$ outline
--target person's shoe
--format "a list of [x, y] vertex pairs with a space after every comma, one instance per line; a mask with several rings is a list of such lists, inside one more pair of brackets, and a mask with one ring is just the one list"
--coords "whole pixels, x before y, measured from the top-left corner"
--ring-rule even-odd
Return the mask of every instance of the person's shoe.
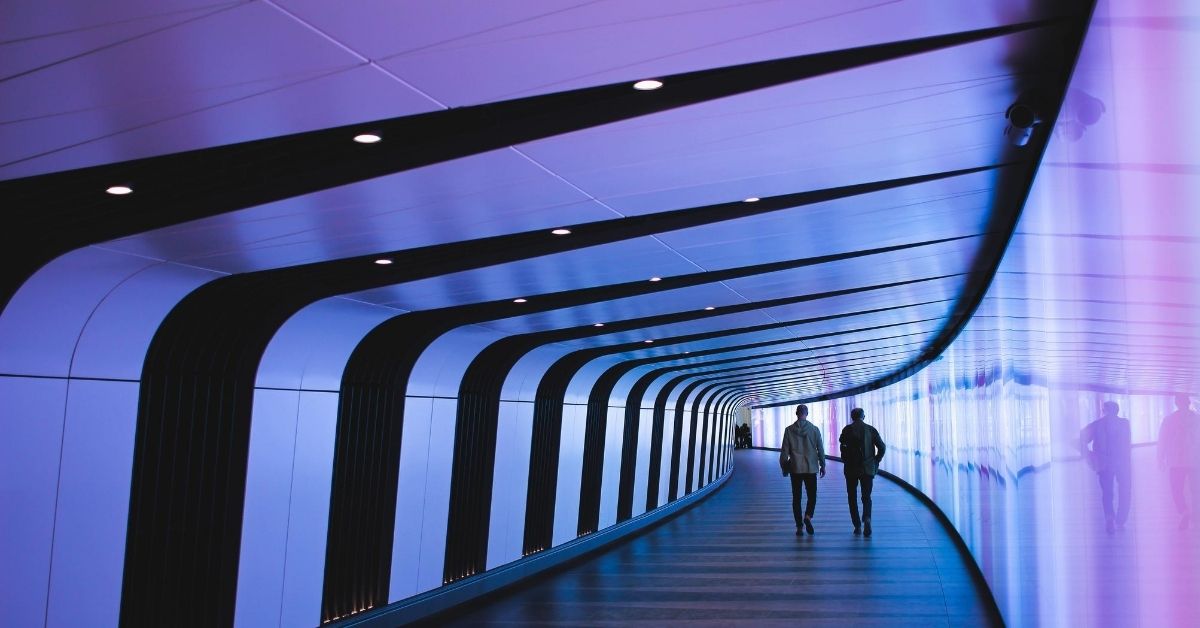
[[803, 536], [803, 531], [802, 527], [798, 525], [796, 528], [795, 535], [798, 536]]
[[872, 529], [871, 524], [869, 520], [864, 522], [863, 535], [866, 537], [870, 537], [872, 534]]
[[804, 526], [806, 530], [809, 535], [815, 535], [815, 530], [813, 526], [810, 518], [806, 517], [804, 520]]
[[861, 526], [857, 525], [853, 527], [853, 534], [856, 535], [860, 535], [862, 534], [862, 530]]

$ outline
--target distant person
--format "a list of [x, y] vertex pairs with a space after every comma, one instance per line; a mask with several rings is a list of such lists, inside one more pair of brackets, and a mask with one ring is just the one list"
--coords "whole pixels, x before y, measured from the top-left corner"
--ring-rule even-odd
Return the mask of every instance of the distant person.
[[751, 429], [748, 423], [743, 423], [738, 426], [738, 435], [739, 443], [741, 448], [750, 448], [752, 445], [752, 436]]
[[[1085, 427], [1080, 433], [1080, 447], [1092, 469], [1097, 473], [1100, 485], [1106, 532], [1112, 533], [1116, 529], [1123, 529], [1129, 517], [1131, 494], [1131, 436], [1130, 423], [1127, 419], [1119, 417], [1119, 405], [1111, 400], [1102, 404], [1102, 416]], [[1117, 504], [1114, 508], [1114, 482], [1117, 489]]]
[[[796, 525], [796, 536], [802, 536], [804, 529], [810, 534], [816, 534], [811, 519], [815, 511], [817, 488], [817, 472], [821, 478], [825, 476], [825, 455], [821, 433], [818, 427], [807, 420], [808, 410], [807, 405], [799, 405], [796, 410], [797, 420], [785, 429], [781, 446], [780, 463], [784, 476], [790, 476], [791, 484], [793, 513]], [[807, 505], [802, 514], [801, 487], [807, 494]]]
[[[886, 445], [876, 429], [872, 426], [865, 423], [865, 411], [861, 408], [854, 408], [851, 412], [852, 423], [844, 427], [839, 438], [839, 442], [846, 482], [849, 509], [855, 535], [862, 534], [867, 537], [871, 537], [872, 499], [873, 479], [886, 450]], [[861, 485], [862, 517], [860, 521], [857, 494]]]
[[[1190, 398], [1186, 395], [1180, 394], [1175, 397], [1176, 411], [1166, 416], [1161, 424], [1157, 449], [1159, 465], [1167, 470], [1173, 499], [1180, 518], [1179, 527], [1182, 531], [1189, 527], [1200, 503], [1200, 480], [1197, 476], [1197, 448], [1200, 444], [1200, 415], [1190, 410]], [[1191, 500], [1186, 496], [1190, 488]]]

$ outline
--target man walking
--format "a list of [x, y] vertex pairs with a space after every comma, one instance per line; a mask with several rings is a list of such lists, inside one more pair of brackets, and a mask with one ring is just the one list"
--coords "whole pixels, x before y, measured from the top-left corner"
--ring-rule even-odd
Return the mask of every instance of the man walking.
[[[1112, 401], [1102, 403], [1102, 417], [1088, 424], [1080, 433], [1080, 446], [1089, 464], [1097, 474], [1101, 488], [1102, 505], [1106, 522], [1106, 531], [1111, 534], [1116, 529], [1124, 529], [1130, 512], [1131, 492], [1131, 434], [1130, 423], [1127, 419], [1119, 417], [1119, 405]], [[1116, 485], [1118, 501], [1114, 509], [1114, 484]]]
[[[1197, 448], [1200, 444], [1200, 415], [1190, 410], [1190, 400], [1187, 394], [1180, 394], [1175, 397], [1176, 411], [1164, 418], [1160, 429], [1157, 450], [1159, 464], [1167, 470], [1173, 499], [1180, 518], [1179, 529], [1186, 530], [1192, 524], [1192, 517], [1200, 505], [1200, 479], [1197, 475]], [[1189, 501], [1188, 492], [1192, 495]]]
[[[872, 505], [871, 494], [873, 486], [873, 479], [887, 447], [875, 427], [865, 423], [865, 411], [861, 408], [854, 408], [851, 412], [852, 423], [843, 428], [839, 438], [839, 442], [846, 482], [848, 503], [855, 535], [862, 534], [869, 538], [872, 534], [871, 520], [872, 514]], [[860, 485], [862, 493], [862, 519], [860, 520], [857, 494]]]
[[[802, 536], [804, 529], [810, 534], [816, 534], [811, 519], [815, 511], [818, 470], [821, 477], [825, 476], [825, 455], [821, 433], [818, 427], [807, 420], [808, 410], [807, 405], [799, 405], [796, 410], [797, 420], [786, 428], [781, 446], [780, 463], [784, 476], [790, 476], [791, 484], [793, 513], [796, 525], [796, 536]], [[802, 513], [801, 492], [802, 486], [807, 495], [807, 506]]]

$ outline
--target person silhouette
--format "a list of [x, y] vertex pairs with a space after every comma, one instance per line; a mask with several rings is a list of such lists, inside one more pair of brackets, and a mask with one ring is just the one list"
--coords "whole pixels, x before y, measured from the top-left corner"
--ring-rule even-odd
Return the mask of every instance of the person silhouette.
[[[1176, 394], [1175, 399], [1176, 411], [1164, 417], [1160, 428], [1157, 449], [1157, 459], [1161, 467], [1167, 470], [1172, 496], [1177, 512], [1180, 516], [1179, 527], [1182, 531], [1190, 527], [1192, 518], [1200, 504], [1200, 483], [1197, 477], [1196, 449], [1200, 432], [1200, 415], [1190, 410], [1190, 398], [1184, 394]], [[1191, 495], [1190, 501], [1187, 495], [1189, 487]]]
[[[872, 534], [871, 520], [872, 516], [872, 501], [871, 496], [874, 478], [886, 450], [886, 445], [876, 429], [872, 426], [865, 423], [865, 411], [861, 408], [854, 408], [850, 415], [852, 423], [844, 427], [839, 437], [839, 441], [847, 490], [848, 505], [855, 535], [863, 534], [869, 538]], [[858, 505], [858, 493], [861, 485], [862, 517], [860, 521]]]
[[[821, 432], [817, 426], [807, 420], [808, 407], [802, 404], [796, 408], [797, 421], [786, 427], [781, 445], [780, 464], [784, 476], [790, 476], [791, 483], [793, 515], [796, 523], [796, 536], [802, 536], [805, 529], [810, 535], [816, 533], [811, 521], [815, 509], [817, 486], [817, 472], [823, 478], [826, 472], [825, 455]], [[802, 514], [801, 501], [801, 488], [807, 493], [808, 503]]]
[[[1101, 496], [1106, 532], [1111, 533], [1116, 529], [1124, 529], [1129, 515], [1131, 503], [1131, 436], [1130, 423], [1127, 419], [1119, 417], [1119, 405], [1112, 401], [1102, 403], [1102, 417], [1088, 424], [1080, 433], [1080, 447], [1092, 469], [1097, 473], [1101, 489]], [[1114, 483], [1117, 490], [1117, 503], [1114, 508]]]

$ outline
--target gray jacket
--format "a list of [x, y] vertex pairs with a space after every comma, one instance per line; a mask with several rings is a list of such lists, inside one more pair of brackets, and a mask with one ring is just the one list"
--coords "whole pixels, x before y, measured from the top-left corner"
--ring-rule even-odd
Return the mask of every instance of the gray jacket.
[[825, 468], [825, 455], [821, 433], [818, 427], [806, 420], [800, 420], [786, 427], [781, 447], [780, 460], [781, 469], [786, 473], [803, 474], [815, 473]]

